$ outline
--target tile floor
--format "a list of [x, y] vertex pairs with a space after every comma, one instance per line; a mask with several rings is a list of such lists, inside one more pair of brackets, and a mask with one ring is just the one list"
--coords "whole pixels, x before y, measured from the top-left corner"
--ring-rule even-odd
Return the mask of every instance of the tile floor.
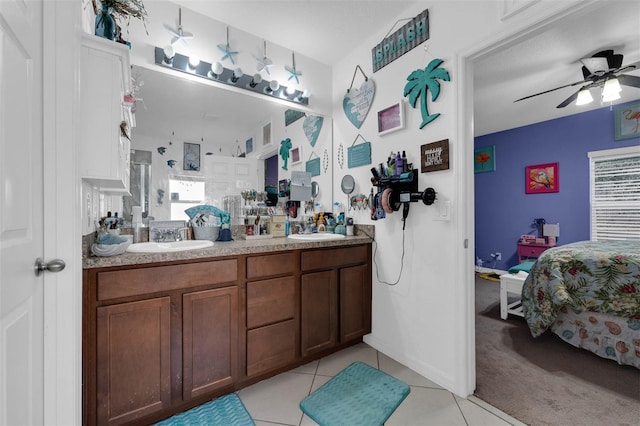
[[238, 394], [257, 426], [277, 425], [304, 426], [317, 424], [300, 410], [299, 402], [347, 366], [356, 361], [362, 361], [391, 375], [410, 385], [411, 392], [384, 425], [439, 425], [522, 425], [522, 423], [478, 399], [473, 397], [466, 399], [460, 398], [374, 349], [363, 342], [352, 347], [240, 390]]

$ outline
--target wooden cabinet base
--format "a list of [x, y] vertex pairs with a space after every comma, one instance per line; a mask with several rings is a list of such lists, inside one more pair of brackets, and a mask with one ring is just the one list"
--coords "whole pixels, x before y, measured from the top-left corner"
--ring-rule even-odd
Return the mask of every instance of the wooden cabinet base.
[[371, 329], [371, 244], [364, 244], [333, 249], [292, 250], [267, 254], [227, 256], [194, 260], [89, 269], [83, 270], [83, 423], [88, 425], [151, 424], [225, 394], [245, 387], [360, 342]]

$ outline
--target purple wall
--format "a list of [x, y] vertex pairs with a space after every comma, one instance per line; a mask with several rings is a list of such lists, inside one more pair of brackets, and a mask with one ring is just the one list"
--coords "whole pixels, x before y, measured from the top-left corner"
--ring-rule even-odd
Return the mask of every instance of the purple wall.
[[[532, 224], [534, 218], [545, 218], [547, 223], [560, 223], [560, 235], [558, 245], [590, 239], [589, 184], [589, 161], [587, 152], [640, 145], [640, 138], [615, 141], [613, 112], [608, 106], [599, 109], [475, 138], [475, 148], [495, 145], [496, 170], [492, 172], [475, 173], [475, 256], [485, 260], [484, 267], [506, 270], [517, 263], [517, 242], [521, 234], [537, 234], [537, 229]], [[559, 162], [559, 193], [537, 194], [525, 194], [525, 167], [529, 165]], [[493, 262], [490, 253], [502, 252], [502, 261]]]

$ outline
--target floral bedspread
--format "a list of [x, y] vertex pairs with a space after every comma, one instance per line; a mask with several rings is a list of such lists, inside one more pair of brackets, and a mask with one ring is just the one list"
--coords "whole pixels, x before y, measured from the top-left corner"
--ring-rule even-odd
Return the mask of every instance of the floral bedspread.
[[555, 247], [544, 252], [532, 267], [523, 287], [522, 298], [524, 315], [533, 336], [538, 337], [555, 322], [559, 310], [564, 307], [579, 311], [601, 312], [623, 318], [631, 330], [640, 330], [640, 241], [583, 241]]

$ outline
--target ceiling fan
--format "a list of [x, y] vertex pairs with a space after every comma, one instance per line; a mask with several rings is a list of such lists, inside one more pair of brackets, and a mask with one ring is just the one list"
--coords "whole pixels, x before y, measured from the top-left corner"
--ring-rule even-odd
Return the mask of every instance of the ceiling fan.
[[589, 92], [589, 89], [603, 86], [603, 101], [619, 99], [620, 85], [630, 86], [640, 88], [640, 77], [623, 74], [636, 69], [640, 66], [640, 62], [635, 63], [622, 66], [623, 58], [623, 54], [615, 54], [613, 50], [605, 50], [594, 54], [588, 58], [581, 59], [582, 66], [583, 80], [561, 86], [518, 99], [513, 102], [517, 102], [564, 88], [578, 85], [582, 85], [579, 90], [574, 93], [557, 106], [557, 108], [563, 108], [577, 100], [579, 105], [588, 103], [593, 100]]

